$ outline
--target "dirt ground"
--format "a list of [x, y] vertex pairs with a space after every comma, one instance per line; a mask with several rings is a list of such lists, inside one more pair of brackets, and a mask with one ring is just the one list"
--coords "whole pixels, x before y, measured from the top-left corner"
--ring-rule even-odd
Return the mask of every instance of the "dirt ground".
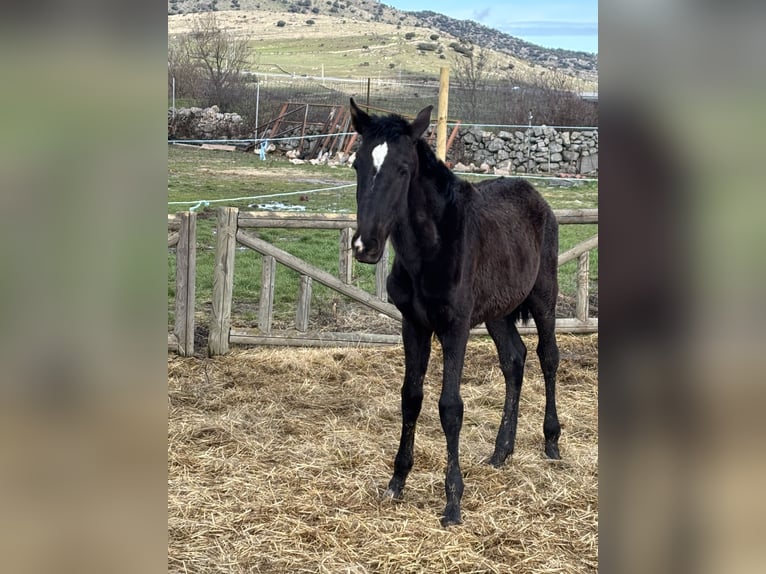
[[403, 371], [402, 347], [353, 349], [256, 348], [237, 350], [222, 358], [168, 358], [168, 572], [348, 573], [409, 572], [596, 572], [598, 559], [598, 335], [560, 335], [561, 360], [558, 381], [558, 409], [562, 426], [561, 461], [549, 461], [543, 454], [544, 387], [533, 337], [524, 337], [529, 351], [522, 395], [515, 452], [502, 469], [494, 469], [483, 462], [491, 453], [504, 399], [504, 383], [492, 342], [478, 337], [469, 342], [462, 392], [466, 410], [461, 438], [461, 464], [465, 479], [462, 525], [445, 529], [438, 522], [444, 506], [444, 468], [447, 455], [437, 407], [441, 373], [439, 344], [434, 345], [415, 446], [415, 464], [401, 502], [380, 501], [390, 476], [400, 428], [399, 393]]

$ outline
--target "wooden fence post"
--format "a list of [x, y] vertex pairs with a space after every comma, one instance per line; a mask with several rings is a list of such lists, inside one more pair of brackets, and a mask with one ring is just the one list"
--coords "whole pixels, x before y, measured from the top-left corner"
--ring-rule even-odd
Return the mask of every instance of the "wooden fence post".
[[258, 324], [259, 328], [262, 332], [267, 334], [271, 333], [276, 269], [276, 261], [274, 257], [270, 256], [262, 256], [262, 274], [261, 295], [260, 293]]
[[312, 290], [312, 278], [305, 275], [300, 275], [300, 285], [297, 306], [295, 323], [296, 329], [300, 332], [306, 332], [308, 328]]
[[343, 228], [340, 233], [339, 254], [339, 279], [346, 284], [350, 284], [352, 280], [353, 258], [351, 242], [353, 234], [353, 228]]
[[376, 265], [375, 275], [376, 295], [380, 300], [386, 302], [388, 301], [386, 284], [389, 271], [389, 243], [386, 242], [383, 253], [379, 261]]
[[439, 160], [446, 161], [447, 137], [448, 96], [449, 94], [449, 67], [440, 67], [440, 82], [438, 98], [437, 123], [436, 132], [436, 155]]
[[176, 286], [175, 309], [175, 322], [174, 333], [178, 343], [177, 352], [182, 356], [191, 356], [194, 352], [195, 311], [196, 239], [196, 212], [183, 212], [179, 214], [180, 224], [176, 246]]
[[577, 290], [576, 297], [575, 318], [584, 322], [588, 321], [589, 309], [589, 250], [578, 256], [578, 263], [576, 275], [576, 286]]
[[224, 354], [228, 352], [234, 275], [234, 257], [236, 245], [237, 219], [238, 209], [231, 207], [223, 207], [218, 210], [216, 233], [217, 233], [214, 269], [212, 307], [212, 319], [209, 338], [209, 355]]

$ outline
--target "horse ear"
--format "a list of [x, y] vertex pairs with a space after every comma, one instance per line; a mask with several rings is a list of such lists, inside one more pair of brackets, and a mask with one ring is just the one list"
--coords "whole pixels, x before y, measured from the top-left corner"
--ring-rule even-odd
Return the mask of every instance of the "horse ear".
[[410, 127], [411, 131], [411, 136], [413, 140], [419, 139], [427, 129], [430, 123], [430, 117], [433, 107], [431, 104], [418, 113], [417, 117], [412, 123]]
[[370, 116], [357, 106], [353, 98], [350, 98], [350, 102], [351, 122], [353, 127], [359, 134], [363, 134], [363, 133], [369, 124], [370, 120]]

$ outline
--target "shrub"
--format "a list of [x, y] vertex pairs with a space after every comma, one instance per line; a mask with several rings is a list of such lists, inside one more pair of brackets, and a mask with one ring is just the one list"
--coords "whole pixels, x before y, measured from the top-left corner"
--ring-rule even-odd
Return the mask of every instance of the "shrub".
[[310, 26], [315, 24], [315, 20], [311, 19], [310, 19], [306, 21], [306, 24]]
[[413, 32], [407, 32], [404, 37], [408, 40], [412, 39], [417, 35]]
[[464, 55], [468, 56], [472, 54], [472, 49], [471, 49], [460, 44], [456, 42], [451, 42], [450, 46], [454, 51]]
[[428, 37], [433, 41], [437, 41], [439, 39], [439, 35], [437, 34], [432, 34]]
[[284, 27], [286, 24], [287, 23], [283, 20], [279, 20], [276, 24], [277, 27]]
[[438, 47], [437, 44], [422, 43], [418, 43], [417, 48], [422, 51], [436, 51], [437, 47]]

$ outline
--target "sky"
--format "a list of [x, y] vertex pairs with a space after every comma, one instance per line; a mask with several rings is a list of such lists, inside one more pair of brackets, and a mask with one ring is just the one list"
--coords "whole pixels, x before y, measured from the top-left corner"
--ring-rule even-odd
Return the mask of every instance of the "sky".
[[594, 53], [598, 53], [598, 0], [507, 0], [501, 2], [497, 0], [382, 0], [383, 3], [404, 11], [415, 11], [428, 10], [461, 20], [472, 20], [535, 44], [548, 48], [557, 48]]

